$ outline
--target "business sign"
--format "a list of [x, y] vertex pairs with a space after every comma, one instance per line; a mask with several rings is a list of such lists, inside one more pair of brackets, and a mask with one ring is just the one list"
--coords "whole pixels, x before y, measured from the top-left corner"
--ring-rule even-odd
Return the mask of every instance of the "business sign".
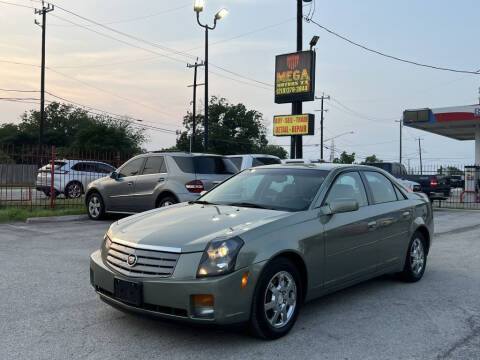
[[300, 101], [314, 101], [315, 73], [315, 54], [312, 50], [280, 55], [276, 56], [275, 77], [275, 103], [288, 103]]
[[429, 122], [430, 120], [430, 109], [422, 109], [418, 110], [405, 110], [403, 114], [403, 120], [405, 124], [412, 123], [425, 122]]
[[302, 114], [300, 115], [282, 115], [274, 116], [273, 131], [273, 136], [281, 136], [304, 135], [314, 135], [314, 114]]

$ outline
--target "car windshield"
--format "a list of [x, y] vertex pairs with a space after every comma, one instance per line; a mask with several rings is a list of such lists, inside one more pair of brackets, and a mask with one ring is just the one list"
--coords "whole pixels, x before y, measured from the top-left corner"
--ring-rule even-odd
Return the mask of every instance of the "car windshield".
[[203, 196], [199, 201], [206, 203], [221, 205], [230, 205], [244, 207], [262, 208], [286, 211], [300, 211], [308, 209], [323, 182], [329, 173], [324, 170], [283, 168], [262, 168], [258, 169], [249, 169], [242, 172], [219, 185]]

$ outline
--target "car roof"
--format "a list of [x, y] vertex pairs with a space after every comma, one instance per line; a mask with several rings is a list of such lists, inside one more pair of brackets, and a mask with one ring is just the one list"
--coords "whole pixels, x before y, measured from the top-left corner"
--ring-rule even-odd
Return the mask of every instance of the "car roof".
[[279, 164], [260, 166], [254, 169], [271, 168], [279, 168], [277, 169], [286, 168], [310, 169], [319, 170], [324, 170], [331, 171], [335, 169], [341, 169], [364, 170], [369, 170], [376, 171], [383, 170], [378, 168], [370, 166], [365, 165], [349, 164], [325, 163], [286, 163], [282, 164]]
[[243, 157], [247, 156], [258, 157], [270, 158], [281, 159], [278, 157], [273, 155], [267, 154], [237, 154], [235, 155], [226, 155], [226, 157]]
[[150, 152], [138, 155], [138, 156], [159, 155], [169, 155], [190, 157], [203, 156], [226, 157], [225, 156], [217, 154], [203, 153], [191, 153], [179, 151], [178, 152], [174, 151], [152, 151]]

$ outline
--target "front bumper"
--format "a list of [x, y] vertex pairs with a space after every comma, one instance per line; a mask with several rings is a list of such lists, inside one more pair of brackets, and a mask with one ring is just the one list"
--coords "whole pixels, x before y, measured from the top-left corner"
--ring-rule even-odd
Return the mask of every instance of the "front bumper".
[[[193, 277], [188, 278], [182, 275], [191, 264], [195, 264], [195, 270], [198, 265], [202, 253], [181, 254], [173, 275], [169, 278], [129, 278], [116, 272], [108, 267], [103, 261], [100, 249], [90, 256], [90, 282], [103, 301], [122, 310], [158, 317], [198, 323], [230, 324], [248, 321], [250, 317], [250, 313], [253, 294], [256, 283], [264, 263], [254, 264], [247, 268], [240, 269], [230, 274], [216, 277], [197, 279]], [[143, 304], [139, 306], [130, 305], [114, 298], [114, 278], [141, 282], [143, 291]], [[192, 296], [198, 294], [209, 294], [214, 296], [214, 311], [212, 316], [208, 318], [195, 316]], [[250, 272], [245, 290], [241, 288], [242, 277], [246, 271]]]

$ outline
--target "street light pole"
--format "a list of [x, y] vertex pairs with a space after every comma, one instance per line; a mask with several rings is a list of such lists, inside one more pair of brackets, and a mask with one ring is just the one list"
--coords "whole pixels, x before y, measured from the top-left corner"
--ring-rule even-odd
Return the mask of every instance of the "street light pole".
[[[302, 51], [303, 29], [303, 0], [297, 0], [297, 34], [296, 45], [297, 51]], [[296, 135], [291, 137], [291, 155], [290, 153], [292, 159], [297, 158], [303, 158], [303, 139], [301, 135]], [[302, 101], [292, 102], [292, 115], [298, 115], [302, 114]]]
[[204, 118], [204, 149], [205, 153], [208, 152], [208, 110], [209, 103], [208, 90], [208, 31], [216, 29], [217, 20], [218, 20], [226, 16], [229, 12], [225, 9], [222, 9], [215, 14], [214, 21], [214, 25], [210, 26], [207, 24], [202, 24], [200, 21], [200, 12], [203, 11], [204, 5], [205, 0], [195, 0], [194, 6], [194, 10], [197, 15], [197, 22], [201, 27], [205, 28], [205, 57], [204, 61], [205, 71], [205, 81]]

